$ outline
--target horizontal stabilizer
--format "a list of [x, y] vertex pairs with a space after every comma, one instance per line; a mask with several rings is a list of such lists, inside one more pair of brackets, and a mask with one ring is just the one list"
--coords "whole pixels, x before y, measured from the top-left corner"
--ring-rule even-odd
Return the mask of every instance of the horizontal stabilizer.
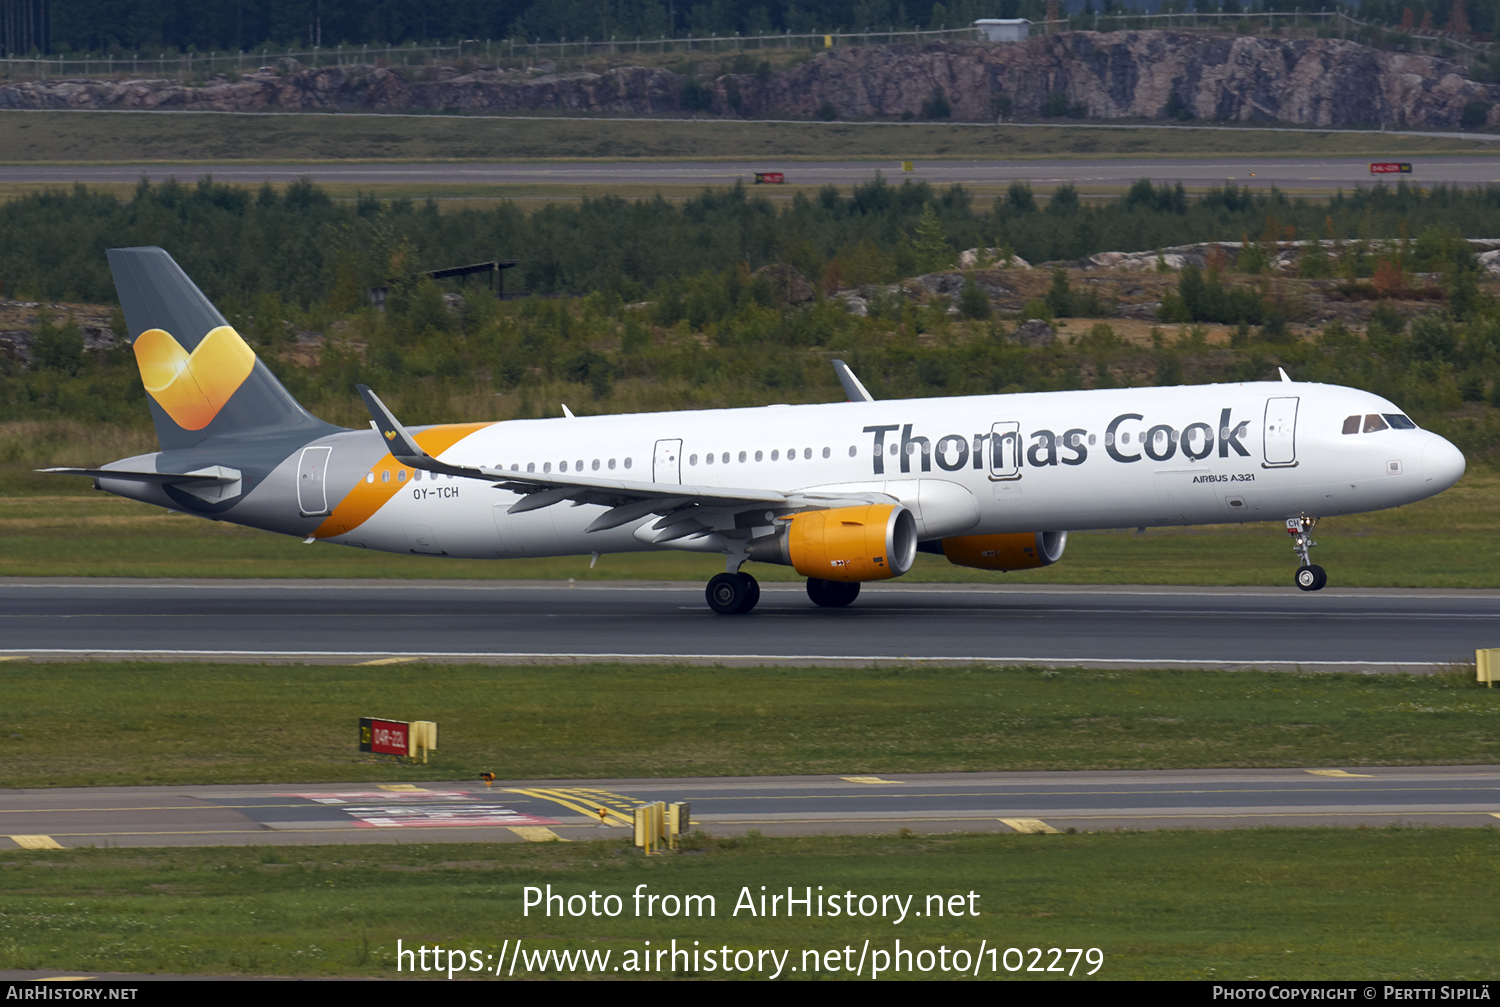
[[239, 481], [242, 477], [239, 471], [216, 466], [211, 468], [184, 473], [145, 472], [107, 469], [51, 468], [36, 470], [45, 473], [83, 476], [166, 485], [181, 484], [231, 484]]

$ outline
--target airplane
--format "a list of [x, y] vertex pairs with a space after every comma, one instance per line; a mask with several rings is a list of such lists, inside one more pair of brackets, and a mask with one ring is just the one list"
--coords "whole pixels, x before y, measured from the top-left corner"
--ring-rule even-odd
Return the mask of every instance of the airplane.
[[358, 387], [371, 416], [370, 429], [344, 429], [315, 418], [301, 406], [164, 250], [141, 246], [107, 253], [162, 450], [93, 468], [42, 471], [91, 477], [98, 489], [169, 509], [323, 542], [399, 553], [493, 559], [674, 550], [723, 555], [726, 567], [704, 589], [709, 608], [722, 615], [754, 610], [761, 591], [746, 562], [789, 565], [804, 577], [811, 602], [834, 609], [854, 602], [862, 584], [907, 574], [921, 551], [961, 566], [999, 572], [1045, 567], [1062, 559], [1069, 530], [1282, 520], [1294, 540], [1297, 588], [1319, 591], [1328, 575], [1308, 557], [1317, 518], [1397, 507], [1429, 497], [1456, 483], [1466, 469], [1462, 452], [1379, 396], [1345, 387], [1282, 380], [1194, 386], [1108, 389], [876, 401], [843, 362], [834, 362], [849, 402], [607, 416], [555, 418], [404, 427], [369, 387]]

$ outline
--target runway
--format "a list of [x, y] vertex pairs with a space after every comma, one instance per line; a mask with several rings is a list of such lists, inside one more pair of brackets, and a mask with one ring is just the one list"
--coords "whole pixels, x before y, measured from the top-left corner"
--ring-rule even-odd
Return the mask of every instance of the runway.
[[[1421, 186], [1448, 184], [1466, 186], [1500, 183], [1500, 159], [1480, 155], [1391, 159], [1412, 163], [1411, 174], [1371, 176], [1368, 158], [1187, 158], [1076, 160], [916, 161], [912, 172], [904, 174], [898, 161], [781, 162], [774, 160], [734, 162], [464, 163], [391, 164], [332, 163], [267, 165], [189, 163], [160, 165], [64, 166], [32, 165], [0, 166], [0, 183], [133, 184], [142, 180], [191, 182], [211, 175], [218, 182], [245, 185], [294, 182], [305, 177], [322, 184], [367, 185], [597, 185], [601, 184], [730, 186], [738, 181], [753, 184], [755, 172], [782, 171], [790, 185], [848, 185], [872, 181], [878, 173], [895, 184], [907, 178], [935, 184], [1004, 185], [1019, 179], [1043, 187], [1072, 183], [1086, 189], [1127, 187], [1142, 178], [1200, 188], [1233, 184], [1261, 188], [1328, 190], [1402, 181]], [[775, 193], [774, 185], [757, 191]]]
[[706, 606], [701, 583], [683, 582], [291, 581], [68, 579], [8, 578], [0, 582], [0, 658], [46, 660], [86, 658], [354, 663], [417, 660], [504, 663], [548, 663], [595, 660], [741, 665], [873, 665], [927, 662], [1119, 667], [1183, 667], [1426, 672], [1472, 661], [1475, 649], [1500, 645], [1500, 591], [1335, 589], [1309, 594], [1286, 588], [1232, 588], [872, 584], [845, 610], [812, 606], [801, 584], [764, 584], [760, 605], [749, 616], [714, 616]]
[[475, 781], [417, 785], [391, 784], [99, 788], [0, 792], [0, 850], [69, 848], [466, 842], [583, 841], [602, 838], [629, 843], [634, 806], [653, 801], [689, 803], [692, 827], [725, 837], [757, 829], [767, 835], [918, 833], [989, 831], [1030, 833], [1270, 826], [1500, 826], [1500, 766], [1385, 767], [1344, 770], [1212, 770], [1048, 773], [1007, 773], [653, 780], [537, 781], [498, 783], [490, 790]]

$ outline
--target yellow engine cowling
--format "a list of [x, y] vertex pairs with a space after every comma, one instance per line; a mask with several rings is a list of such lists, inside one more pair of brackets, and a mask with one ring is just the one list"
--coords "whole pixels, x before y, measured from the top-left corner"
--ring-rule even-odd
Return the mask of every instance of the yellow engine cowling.
[[941, 540], [942, 551], [948, 560], [955, 565], [995, 571], [1014, 571], [1048, 566], [1062, 558], [1066, 543], [1067, 531], [949, 537]]
[[789, 564], [802, 575], [831, 581], [858, 582], [891, 578], [906, 573], [914, 562], [918, 536], [912, 513], [899, 504], [873, 504], [804, 512], [782, 519], [786, 526], [774, 537], [753, 542], [749, 553], [751, 559]]

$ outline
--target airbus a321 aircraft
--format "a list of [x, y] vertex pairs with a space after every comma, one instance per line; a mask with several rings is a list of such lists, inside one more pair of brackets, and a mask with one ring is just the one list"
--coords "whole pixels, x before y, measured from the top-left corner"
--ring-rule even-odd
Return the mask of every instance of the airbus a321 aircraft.
[[1009, 571], [1046, 566], [1062, 558], [1068, 530], [1284, 520], [1299, 559], [1294, 583], [1306, 592], [1323, 588], [1327, 574], [1308, 559], [1317, 517], [1392, 508], [1431, 496], [1454, 484], [1466, 469], [1462, 453], [1440, 436], [1421, 430], [1391, 402], [1357, 389], [1289, 381], [1216, 385], [875, 401], [846, 367], [836, 364], [850, 401], [843, 403], [404, 427], [370, 389], [360, 386], [373, 429], [339, 429], [305, 411], [163, 249], [130, 247], [107, 252], [162, 449], [97, 468], [47, 470], [92, 477], [99, 489], [166, 508], [319, 541], [400, 553], [479, 558], [597, 554], [669, 549], [723, 555], [726, 569], [707, 583], [707, 603], [717, 614], [748, 614], [759, 598], [758, 582], [740, 569], [748, 561], [789, 565], [806, 578], [808, 596], [820, 607], [848, 606], [864, 582], [902, 576], [921, 550], [982, 570]]

